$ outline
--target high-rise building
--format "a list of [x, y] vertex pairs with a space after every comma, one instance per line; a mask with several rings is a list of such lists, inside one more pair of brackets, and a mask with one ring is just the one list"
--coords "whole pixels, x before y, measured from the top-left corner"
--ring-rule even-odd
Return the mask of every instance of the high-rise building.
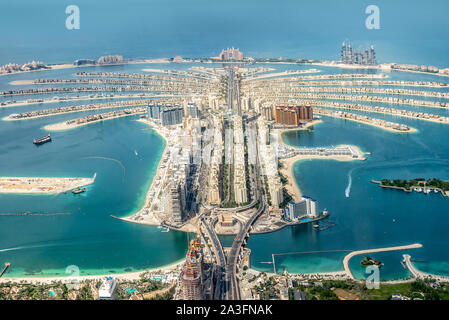
[[277, 106], [275, 109], [275, 122], [280, 124], [296, 126], [299, 126], [301, 122], [304, 122], [313, 120], [313, 110], [311, 106], [301, 105], [303, 106]]
[[160, 115], [161, 122], [162, 126], [174, 125], [182, 123], [182, 120], [184, 116], [184, 109], [181, 107], [164, 107], [166, 108], [162, 108]]
[[313, 119], [313, 110], [311, 106], [309, 105], [303, 105], [299, 107], [300, 112], [299, 115], [299, 120], [302, 121], [312, 121]]
[[234, 60], [239, 61], [243, 60], [243, 52], [242, 52], [238, 49], [232, 48], [228, 48], [225, 50], [223, 49], [219, 55], [219, 56], [215, 58], [223, 61], [228, 60]]
[[101, 300], [116, 300], [118, 299], [117, 290], [117, 281], [116, 279], [109, 276], [104, 278], [98, 292], [100, 301]]
[[273, 107], [271, 106], [262, 106], [260, 109], [261, 116], [265, 118], [265, 120], [269, 121], [273, 120]]
[[162, 106], [160, 105], [155, 105], [153, 104], [148, 106], [148, 117], [152, 119], [160, 119], [161, 109], [162, 111]]
[[202, 300], [204, 295], [203, 280], [203, 257], [201, 243], [199, 238], [196, 238], [191, 241], [188, 252], [186, 256], [186, 260], [184, 268], [182, 272], [182, 288], [180, 298], [184, 300]]
[[169, 204], [172, 215], [173, 222], [177, 224], [181, 224], [183, 221], [183, 210], [181, 195], [181, 186], [180, 184], [176, 185], [175, 186], [173, 182], [170, 187], [169, 194]]
[[296, 202], [290, 201], [284, 211], [284, 216], [286, 220], [291, 221], [297, 221], [307, 217], [311, 218], [315, 218], [318, 216], [317, 209], [317, 201], [309, 197], [304, 196], [300, 201]]
[[341, 49], [341, 62], [345, 64], [371, 65], [377, 65], [375, 51], [373, 46], [361, 51], [357, 50], [353, 50], [351, 45], [343, 42]]
[[187, 106], [187, 112], [188, 116], [192, 117], [193, 118], [199, 118], [200, 114], [199, 109], [197, 105], [193, 103], [188, 103]]

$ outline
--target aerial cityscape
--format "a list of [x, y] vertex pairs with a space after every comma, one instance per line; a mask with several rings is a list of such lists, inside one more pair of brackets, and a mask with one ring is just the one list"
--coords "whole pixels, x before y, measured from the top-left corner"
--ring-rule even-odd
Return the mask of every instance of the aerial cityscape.
[[0, 300], [449, 300], [448, 204], [449, 190], [449, 146], [445, 138], [449, 132], [449, 61], [409, 63], [404, 59], [394, 63], [374, 41], [350, 41], [344, 34], [332, 42], [332, 59], [318, 56], [248, 54], [243, 44], [208, 48], [201, 54], [148, 57], [114, 54], [79, 56], [71, 60], [47, 60], [44, 56], [25, 63], [0, 57]]

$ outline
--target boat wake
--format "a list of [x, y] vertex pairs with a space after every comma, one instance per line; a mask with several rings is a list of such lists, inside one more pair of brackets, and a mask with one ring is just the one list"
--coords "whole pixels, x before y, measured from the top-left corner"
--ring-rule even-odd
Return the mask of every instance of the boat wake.
[[354, 169], [351, 169], [348, 174], [348, 184], [345, 190], [345, 194], [346, 198], [349, 198], [352, 185], [352, 173]]
[[38, 248], [47, 247], [56, 246], [53, 244], [50, 244], [46, 245], [34, 245], [24, 246], [14, 247], [10, 248], [0, 249], [0, 252], [5, 252], [21, 250], [28, 249]]
[[48, 213], [30, 212], [23, 212], [21, 213], [0, 213], [0, 216], [54, 216], [65, 215], [69, 215], [72, 214], [68, 212], [56, 213]]
[[[116, 162], [122, 167], [123, 171], [123, 181], [125, 180], [126, 172], [126, 171], [125, 167], [121, 161], [113, 158], [110, 158], [98, 156], [92, 156], [88, 157], [80, 158], [80, 160], [87, 159], [100, 159], [112, 161]], [[95, 176], [96, 178], [96, 173]]]

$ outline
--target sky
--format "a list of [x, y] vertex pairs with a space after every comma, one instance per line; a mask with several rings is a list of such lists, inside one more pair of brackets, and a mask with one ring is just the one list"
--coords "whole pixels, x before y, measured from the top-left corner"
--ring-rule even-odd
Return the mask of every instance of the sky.
[[[130, 0], [126, 1], [108, 0], [16, 0], [0, 2], [0, 64], [16, 61], [22, 63], [32, 59], [50, 60], [55, 63], [78, 58], [94, 58], [106, 54], [122, 54], [131, 58], [178, 56], [209, 56], [218, 54], [221, 48], [231, 46], [239, 47], [247, 54], [253, 56], [328, 59], [337, 59], [340, 45], [345, 40], [350, 40], [357, 49], [373, 44], [378, 47], [379, 60], [396, 60], [413, 63], [424, 63], [429, 56], [439, 55], [429, 61], [444, 65], [443, 54], [449, 57], [449, 46], [446, 39], [449, 29], [449, 19], [445, 16], [449, 9], [449, 1], [441, 0], [426, 1], [384, 0], [316, 0], [312, 1], [292, 0], [229, 0], [225, 1], [207, 0]], [[365, 26], [366, 15], [365, 10], [368, 5], [377, 5], [380, 11], [380, 30], [368, 30]], [[68, 5], [77, 5], [80, 10], [80, 30], [67, 30], [65, 24], [67, 16], [65, 10]]]

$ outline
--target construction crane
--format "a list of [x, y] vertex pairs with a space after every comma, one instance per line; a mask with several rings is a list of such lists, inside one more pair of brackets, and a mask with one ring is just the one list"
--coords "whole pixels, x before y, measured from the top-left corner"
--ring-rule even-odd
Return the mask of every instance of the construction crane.
[[3, 275], [9, 267], [10, 267], [11, 263], [7, 262], [6, 261], [5, 266], [3, 270], [0, 275], [1, 278]]

